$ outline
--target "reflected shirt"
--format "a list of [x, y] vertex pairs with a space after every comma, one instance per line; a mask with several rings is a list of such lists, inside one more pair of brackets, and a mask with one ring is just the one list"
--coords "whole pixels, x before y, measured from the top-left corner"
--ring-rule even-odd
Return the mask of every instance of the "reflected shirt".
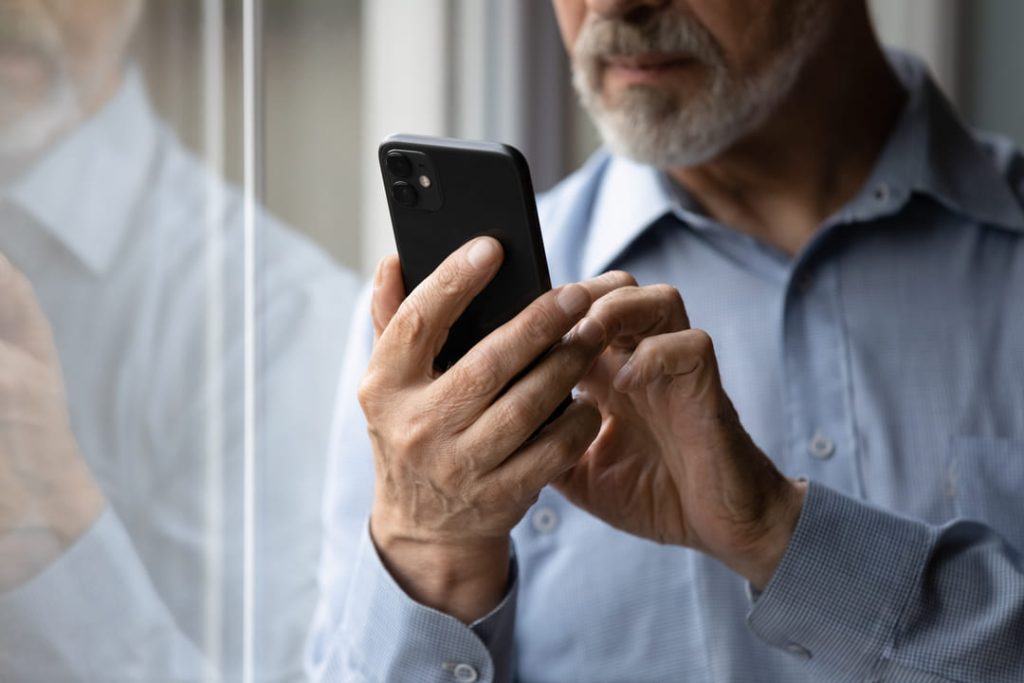
[[641, 284], [669, 283], [681, 291], [692, 323], [713, 337], [724, 385], [752, 437], [786, 475], [809, 479], [809, 494], [790, 545], [764, 593], [754, 596], [744, 580], [699, 552], [652, 543], [610, 528], [548, 488], [513, 531], [514, 585], [496, 610], [470, 626], [411, 600], [385, 570], [366, 530], [373, 489], [373, 456], [355, 394], [373, 342], [366, 300], [356, 324], [342, 389], [325, 512], [328, 536], [322, 573], [323, 595], [309, 657], [313, 671], [325, 681], [492, 681], [616, 683], [715, 682], [1024, 681], [1024, 360], [1024, 161], [1007, 141], [975, 135], [963, 126], [916, 59], [894, 53], [892, 59], [908, 91], [908, 101], [862, 190], [824, 223], [812, 241], [794, 258], [711, 219], [689, 196], [656, 170], [602, 152], [545, 197], [539, 208], [554, 282], [578, 281], [611, 269], [629, 270]]
[[[255, 291], [245, 292], [243, 203], [242, 196], [190, 154], [150, 109], [140, 74], [132, 70], [111, 102], [59, 142], [36, 165], [4, 191], [0, 214], [0, 251], [28, 276], [52, 325], [64, 375], [73, 429], [81, 451], [109, 502], [100, 519], [62, 557], [24, 585], [0, 597], [0, 679], [23, 681], [129, 681], [237, 679], [241, 672], [244, 588], [251, 585], [255, 598], [252, 619], [255, 680], [293, 680], [302, 676], [302, 648], [316, 601], [316, 568], [320, 547], [320, 498], [336, 382], [357, 282], [312, 245], [261, 211], [255, 212]], [[246, 565], [244, 524], [246, 517], [244, 396], [253, 395], [253, 564]], [[246, 379], [244, 318], [247, 296], [253, 297], [255, 376]]]

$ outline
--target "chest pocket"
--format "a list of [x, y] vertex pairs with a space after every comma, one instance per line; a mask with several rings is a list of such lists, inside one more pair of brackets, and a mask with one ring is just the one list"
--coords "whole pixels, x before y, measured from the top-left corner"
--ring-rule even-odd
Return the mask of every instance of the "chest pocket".
[[1024, 553], [1024, 440], [969, 436], [954, 436], [951, 442], [952, 460], [952, 480], [956, 510], [959, 516], [984, 522], [995, 530], [1020, 551]]

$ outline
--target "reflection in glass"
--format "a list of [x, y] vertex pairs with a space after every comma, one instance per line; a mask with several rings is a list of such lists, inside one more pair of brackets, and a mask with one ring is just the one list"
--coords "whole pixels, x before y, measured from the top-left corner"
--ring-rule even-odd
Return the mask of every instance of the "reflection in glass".
[[[151, 107], [147, 83], [128, 48], [145, 8], [142, 0], [4, 0], [0, 5], [0, 530], [0, 678], [7, 680], [234, 680], [244, 672], [259, 680], [289, 680], [301, 676], [303, 644], [316, 600], [316, 569], [320, 548], [320, 496], [330, 416], [354, 281], [312, 244], [260, 210], [246, 232], [244, 195], [220, 178], [227, 132], [221, 111], [238, 105], [213, 51], [239, 47], [218, 40], [221, 23], [241, 19], [214, 2], [204, 2], [193, 29], [205, 37], [203, 145], [214, 169], [188, 150]], [[244, 534], [246, 476], [252, 483], [252, 536]], [[252, 635], [252, 667], [243, 658], [246, 627]], [[245, 624], [245, 590], [254, 596], [251, 619]], [[246, 277], [246, 248], [256, 272]], [[253, 458], [246, 470], [246, 444]], [[253, 412], [246, 421], [246, 396]]]

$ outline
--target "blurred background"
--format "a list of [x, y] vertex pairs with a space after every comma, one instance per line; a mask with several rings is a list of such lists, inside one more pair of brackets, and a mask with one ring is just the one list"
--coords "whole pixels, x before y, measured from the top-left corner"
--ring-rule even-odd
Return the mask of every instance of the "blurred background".
[[[592, 128], [575, 103], [549, 0], [262, 0], [261, 121], [263, 196], [266, 205], [287, 223], [310, 235], [342, 263], [366, 273], [392, 243], [373, 152], [379, 139], [398, 131], [499, 139], [520, 146], [530, 159], [538, 191], [547, 188], [589, 155], [598, 144]], [[949, 96], [971, 124], [1024, 140], [1024, 52], [1019, 43], [1019, 27], [1024, 26], [1024, 4], [1018, 0], [871, 0], [880, 32], [886, 42], [924, 55]], [[202, 50], [202, 0], [150, 1], [137, 47], [159, 109], [192, 148], [201, 151], [204, 132], [219, 123], [203, 120], [203, 71], [212, 68], [211, 56]], [[225, 170], [230, 178], [240, 179], [239, 0], [224, 0]]]

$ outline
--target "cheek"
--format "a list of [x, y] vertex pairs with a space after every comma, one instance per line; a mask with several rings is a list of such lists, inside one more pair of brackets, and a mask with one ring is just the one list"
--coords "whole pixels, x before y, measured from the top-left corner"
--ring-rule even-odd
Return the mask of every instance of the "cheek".
[[783, 6], [793, 4], [793, 0], [689, 0], [686, 4], [689, 12], [713, 37], [730, 69], [737, 74], [748, 74], [754, 71], [776, 48], [781, 39], [780, 31], [785, 28], [784, 15], [788, 14]]

